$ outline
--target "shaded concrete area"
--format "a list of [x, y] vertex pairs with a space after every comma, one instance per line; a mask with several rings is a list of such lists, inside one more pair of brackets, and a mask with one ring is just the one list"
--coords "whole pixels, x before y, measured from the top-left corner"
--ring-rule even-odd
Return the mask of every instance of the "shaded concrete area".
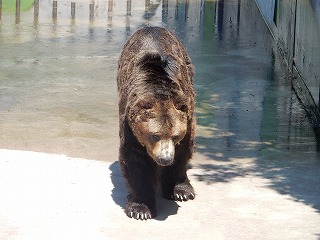
[[[95, 18], [90, 21], [87, 2], [78, 0], [75, 22], [69, 19], [70, 5], [58, 1], [59, 13], [56, 21], [52, 21], [51, 4], [47, 1], [40, 1], [38, 24], [34, 25], [32, 10], [21, 13], [21, 21], [17, 26], [12, 15], [3, 12], [0, 33], [0, 207], [0, 239], [207, 239], [320, 239], [320, 164], [317, 139], [307, 115], [292, 89], [292, 79], [253, 0], [231, 1], [164, 1], [158, 2], [132, 1], [131, 11], [128, 16], [127, 1], [96, 1]], [[179, 203], [168, 201], [158, 197], [158, 218], [148, 221], [137, 221], [127, 218], [123, 211], [127, 194], [118, 163], [118, 124], [116, 83], [115, 79], [118, 54], [125, 41], [137, 28], [147, 24], [164, 26], [175, 32], [185, 45], [196, 68], [195, 86], [197, 94], [196, 114], [197, 118], [197, 150], [188, 173], [197, 193], [195, 201]]]

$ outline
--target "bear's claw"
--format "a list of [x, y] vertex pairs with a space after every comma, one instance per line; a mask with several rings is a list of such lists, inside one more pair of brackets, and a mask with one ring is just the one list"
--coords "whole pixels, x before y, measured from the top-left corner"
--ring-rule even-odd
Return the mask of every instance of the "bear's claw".
[[127, 204], [125, 211], [128, 217], [138, 220], [144, 220], [151, 219], [152, 217], [152, 215], [149, 209], [145, 204], [142, 204], [131, 202]]
[[179, 201], [184, 201], [193, 200], [195, 197], [195, 195], [193, 187], [189, 184], [185, 183], [180, 183], [182, 184], [177, 184], [174, 189], [174, 200]]

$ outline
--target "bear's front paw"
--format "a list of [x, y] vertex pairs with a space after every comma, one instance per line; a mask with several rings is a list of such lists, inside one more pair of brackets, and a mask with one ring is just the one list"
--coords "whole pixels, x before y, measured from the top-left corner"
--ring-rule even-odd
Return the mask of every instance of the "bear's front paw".
[[174, 191], [173, 194], [174, 200], [179, 201], [184, 201], [193, 200], [195, 197], [195, 195], [193, 187], [188, 183], [180, 183], [182, 184], [178, 184], [174, 187]]
[[152, 217], [151, 211], [149, 209], [145, 204], [141, 203], [141, 204], [133, 202], [128, 202], [130, 203], [127, 203], [125, 210], [126, 215], [131, 218], [143, 220], [151, 219]]

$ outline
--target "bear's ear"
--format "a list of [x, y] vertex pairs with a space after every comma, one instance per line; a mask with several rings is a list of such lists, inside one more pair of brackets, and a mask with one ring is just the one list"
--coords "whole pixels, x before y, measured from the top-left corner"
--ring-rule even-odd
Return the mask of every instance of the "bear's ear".
[[137, 61], [136, 65], [143, 68], [146, 67], [156, 66], [160, 66], [161, 67], [163, 65], [161, 55], [157, 52], [149, 52], [145, 54]]
[[153, 69], [160, 68], [164, 70], [168, 76], [172, 77], [178, 73], [178, 65], [176, 59], [171, 55], [170, 54], [162, 55], [161, 56], [159, 52], [148, 52], [142, 57], [138, 60], [137, 65], [138, 66], [142, 68], [149, 69]]
[[163, 65], [164, 69], [166, 72], [170, 77], [174, 77], [178, 72], [178, 64], [176, 60], [172, 55], [168, 54], [169, 55], [165, 55], [162, 57]]

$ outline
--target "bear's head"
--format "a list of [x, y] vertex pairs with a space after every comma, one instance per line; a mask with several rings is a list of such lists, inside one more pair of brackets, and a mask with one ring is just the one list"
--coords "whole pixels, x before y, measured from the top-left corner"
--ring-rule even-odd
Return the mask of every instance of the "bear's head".
[[133, 133], [141, 145], [145, 147], [149, 156], [160, 166], [167, 166], [173, 164], [175, 152], [175, 147], [185, 136], [187, 131], [188, 113], [186, 105], [182, 104], [175, 104], [170, 99], [160, 100], [150, 96], [139, 99], [136, 102], [130, 109], [129, 114], [130, 118], [129, 123]]

